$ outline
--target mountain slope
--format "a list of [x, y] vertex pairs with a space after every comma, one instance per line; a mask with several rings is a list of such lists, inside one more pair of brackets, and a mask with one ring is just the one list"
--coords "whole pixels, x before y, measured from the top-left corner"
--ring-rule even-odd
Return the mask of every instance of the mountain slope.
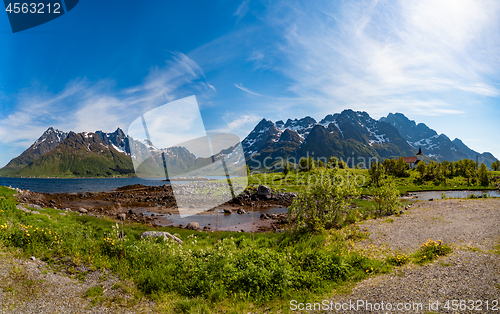
[[95, 133], [78, 133], [70, 132], [66, 138], [57, 147], [34, 161], [19, 171], [18, 175], [23, 176], [73, 176], [84, 177], [107, 176], [126, 175], [133, 174], [134, 172], [131, 158], [120, 152], [110, 145], [106, 145]]
[[[140, 164], [137, 174], [142, 177], [165, 176], [164, 164], [171, 174], [181, 175], [187, 172], [210, 164], [213, 158], [217, 159], [224, 156], [230, 157], [234, 147], [227, 149], [210, 158], [198, 158], [183, 147], [172, 147], [165, 149], [158, 149], [147, 140], [141, 142], [129, 137], [119, 127], [115, 132], [107, 133], [100, 131], [93, 133], [86, 132], [80, 133], [71, 132], [65, 133], [49, 128], [31, 147], [10, 162], [8, 166], [0, 169], [0, 175], [9, 176], [64, 177], [87, 177], [136, 176], [132, 159], [138, 160]], [[56, 142], [55, 138], [61, 140]]]
[[456, 161], [462, 159], [469, 159], [476, 160], [476, 155], [480, 163], [484, 162], [488, 166], [497, 159], [492, 154], [487, 152], [482, 154], [475, 151], [466, 146], [459, 138], [452, 141], [444, 134], [438, 135], [436, 131], [422, 123], [416, 124], [414, 120], [409, 120], [404, 114], [398, 113], [393, 114], [391, 113], [386, 117], [382, 117], [380, 121], [389, 123], [395, 127], [414, 149], [421, 148], [424, 155], [440, 160]]
[[357, 163], [359, 158], [368, 158], [372, 157], [383, 158], [411, 155], [415, 154], [414, 150], [392, 125], [372, 119], [366, 112], [357, 112], [350, 110], [345, 110], [341, 113], [327, 116], [318, 123], [312, 117], [306, 117], [302, 119], [288, 120], [285, 124], [281, 121], [274, 122], [263, 119], [242, 142], [250, 167], [258, 167], [263, 166], [266, 159], [266, 166], [283, 158], [287, 158], [296, 163], [303, 157], [311, 156], [315, 158], [326, 158], [333, 156], [341, 158], [345, 161], [355, 159]]
[[56, 147], [67, 137], [68, 133], [66, 133], [50, 127], [44, 132], [42, 136], [38, 139], [26, 150], [19, 156], [11, 160], [4, 168], [0, 169], [0, 174], [14, 173], [23, 168], [41, 156], [47, 153]]

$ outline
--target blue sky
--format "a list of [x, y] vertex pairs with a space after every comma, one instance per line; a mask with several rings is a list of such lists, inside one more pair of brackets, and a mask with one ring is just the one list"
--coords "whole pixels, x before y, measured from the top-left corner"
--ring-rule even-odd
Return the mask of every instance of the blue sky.
[[327, 114], [340, 112], [347, 108], [366, 111], [376, 119], [391, 112], [402, 112], [411, 119], [421, 122], [453, 139], [457, 137], [474, 150], [491, 152], [500, 158], [500, 2], [455, 0], [443, 1], [256, 1], [119, 1], [82, 0], [69, 14], [29, 30], [12, 34], [6, 13], [0, 15], [0, 164], [4, 165], [23, 151], [50, 126], [66, 131], [113, 131], [118, 127], [125, 129], [140, 114], [170, 101], [193, 95], [198, 99], [206, 129], [232, 132], [244, 138], [262, 117], [273, 120], [311, 116], [319, 120]]

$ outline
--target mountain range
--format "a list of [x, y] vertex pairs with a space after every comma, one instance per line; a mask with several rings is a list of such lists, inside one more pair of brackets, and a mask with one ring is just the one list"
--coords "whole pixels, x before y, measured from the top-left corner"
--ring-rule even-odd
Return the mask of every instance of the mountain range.
[[479, 163], [483, 162], [488, 166], [497, 159], [490, 153], [478, 153], [469, 148], [459, 139], [451, 141], [445, 134], [439, 134], [422, 123], [417, 124], [400, 113], [392, 114], [377, 120], [370, 117], [366, 112], [354, 111], [349, 109], [336, 114], [328, 115], [318, 122], [310, 117], [299, 119], [272, 122], [263, 118], [242, 142], [250, 167], [258, 167], [265, 164], [269, 165], [283, 158], [297, 161], [301, 158], [311, 156], [315, 158], [334, 156], [345, 161], [351, 166], [353, 161], [356, 165], [360, 158], [376, 158], [380, 159], [395, 158], [402, 156], [414, 156], [421, 147], [423, 154], [438, 161], [446, 160], [453, 161], [466, 158], [475, 160], [477, 155]]
[[[328, 115], [318, 122], [310, 117], [299, 119], [272, 122], [263, 118], [241, 143], [247, 162], [252, 169], [275, 163], [281, 158], [296, 161], [303, 157], [326, 158], [334, 156], [348, 162], [349, 166], [361, 157], [383, 159], [404, 156], [414, 156], [419, 149], [427, 156], [439, 161], [443, 160], [476, 159], [489, 165], [497, 159], [491, 154], [474, 152], [459, 139], [450, 140], [445, 134], [439, 134], [422, 123], [417, 124], [400, 113], [391, 114], [378, 120], [372, 118], [365, 112], [345, 110], [340, 113]], [[50, 127], [30, 147], [0, 170], [1, 176], [52, 176], [65, 177], [134, 176], [133, 160], [147, 160], [140, 169], [141, 175], [152, 175], [158, 172], [157, 166], [164, 162], [171, 171], [180, 172], [202, 167], [208, 163], [207, 158], [198, 158], [183, 147], [174, 147], [166, 149], [159, 149], [146, 142], [141, 142], [129, 137], [119, 127], [115, 132], [107, 133], [101, 131], [76, 133], [72, 132], [67, 133]], [[232, 149], [226, 152], [222, 151], [214, 156], [230, 156]], [[142, 156], [152, 156], [147, 159]]]
[[134, 175], [132, 160], [125, 150], [128, 141], [123, 131], [119, 129], [113, 133], [98, 132], [94, 133], [87, 132], [79, 133], [72, 132], [66, 133], [51, 127], [32, 145], [19, 156], [11, 160], [4, 168], [0, 169], [0, 175], [21, 176], [31, 176], [84, 177], [107, 176]]

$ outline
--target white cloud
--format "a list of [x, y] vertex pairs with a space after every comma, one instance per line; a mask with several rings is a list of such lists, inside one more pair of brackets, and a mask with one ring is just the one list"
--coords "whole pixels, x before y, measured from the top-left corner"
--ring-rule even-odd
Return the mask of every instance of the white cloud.
[[152, 109], [171, 101], [195, 94], [213, 93], [215, 89], [206, 80], [203, 71], [193, 60], [181, 53], [173, 53], [173, 59], [167, 62], [165, 66], [153, 68], [142, 84], [121, 90], [115, 89], [115, 82], [110, 80], [91, 82], [85, 79], [78, 79], [68, 83], [62, 91], [54, 93], [36, 84], [22, 91], [16, 97], [15, 109], [4, 117], [0, 116], [0, 144], [27, 147], [36, 139], [50, 126], [66, 131], [72, 130], [77, 132], [102, 130], [107, 131], [113, 131], [118, 127], [124, 128], [141, 114]]
[[256, 96], [266, 97], [266, 96], [252, 91], [247, 88], [246, 88], [241, 84], [234, 84], [236, 88], [237, 88], [249, 94]]
[[[500, 1], [448, 0], [432, 1], [403, 1], [389, 2], [375, 1], [337, 2], [316, 2], [312, 5], [294, 1], [279, 4], [279, 10], [275, 7], [269, 8], [269, 23], [280, 27], [286, 42], [278, 46], [287, 62], [279, 70], [294, 82], [290, 88], [301, 97], [316, 99], [311, 105], [335, 110], [343, 107], [374, 108], [375, 104], [385, 111], [397, 103], [401, 111], [415, 111], [415, 104], [431, 109], [430, 114], [447, 114], [462, 113], [463, 109], [435, 108], [423, 105], [426, 101], [433, 105], [438, 99], [442, 107], [455, 107], [456, 95], [460, 93], [470, 97], [494, 97], [500, 94], [496, 84], [500, 67], [498, 60], [500, 43]], [[281, 18], [285, 10], [290, 13], [286, 18]]]
[[220, 128], [211, 130], [208, 132], [221, 133], [233, 133], [243, 138], [245, 136], [255, 127], [256, 122], [263, 118], [259, 116], [254, 114], [242, 114], [238, 115], [233, 113], [226, 113], [223, 119], [227, 124]]
[[247, 14], [249, 7], [250, 0], [244, 0], [237, 9], [234, 13], [233, 15], [237, 17], [237, 22], [244, 18], [245, 15]]

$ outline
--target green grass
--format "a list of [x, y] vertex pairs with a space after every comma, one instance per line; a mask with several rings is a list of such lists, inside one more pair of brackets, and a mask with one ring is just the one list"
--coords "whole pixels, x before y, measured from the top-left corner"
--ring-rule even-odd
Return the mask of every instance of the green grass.
[[412, 259], [414, 263], [422, 265], [433, 261], [439, 257], [444, 256], [453, 252], [452, 248], [448, 245], [441, 242], [443, 241], [434, 241], [430, 239], [424, 243], [417, 252], [412, 255]]
[[[386, 257], [386, 263], [393, 266], [402, 266], [412, 262], [415, 264], [422, 265], [433, 261], [442, 256], [448, 255], [453, 252], [452, 248], [448, 245], [441, 242], [443, 241], [434, 241], [431, 239], [422, 244], [418, 251], [412, 254], [407, 254], [401, 253], [391, 256]], [[451, 266], [452, 264], [441, 263], [442, 266]]]
[[[468, 185], [466, 178], [460, 177], [446, 178], [443, 182], [429, 181], [420, 182], [419, 177], [419, 173], [413, 169], [407, 172], [411, 175], [406, 178], [399, 178], [388, 175], [385, 177], [395, 181], [399, 192], [402, 194], [413, 191], [466, 190], [488, 190], [495, 189], [495, 186], [483, 186], [478, 184]], [[254, 174], [248, 177], [248, 184], [256, 186], [260, 184], [266, 185], [274, 189], [279, 190], [284, 189], [288, 192], [299, 192], [316, 182], [320, 169], [307, 172], [291, 172], [286, 176], [282, 173], [270, 173]], [[370, 189], [370, 179], [367, 169], [339, 169], [337, 173], [342, 176], [346, 176], [346, 174], [350, 174], [351, 178], [351, 182], [356, 182], [361, 189], [361, 194], [371, 194]], [[500, 175], [500, 171], [496, 172], [490, 171], [488, 176], [492, 177], [496, 175]]]
[[[34, 256], [47, 262], [55, 268], [85, 265], [93, 269], [109, 269], [123, 278], [134, 282], [139, 292], [159, 302], [159, 307], [164, 306], [167, 312], [188, 312], [197, 311], [228, 312], [271, 307], [273, 311], [282, 310], [286, 312], [289, 300], [328, 296], [334, 289], [351, 282], [361, 280], [373, 274], [389, 272], [392, 267], [381, 260], [352, 251], [349, 243], [363, 238], [363, 234], [351, 226], [320, 235], [299, 235], [266, 233], [258, 234], [227, 232], [209, 233], [171, 228], [158, 228], [177, 235], [184, 241], [183, 245], [157, 239], [140, 240], [142, 232], [154, 229], [140, 224], [126, 224], [117, 228], [115, 221], [70, 213], [65, 216], [59, 215], [60, 211], [48, 208], [37, 214], [28, 214], [16, 209], [12, 190], [0, 186], [0, 246], [10, 250], [19, 250], [24, 257]], [[98, 288], [94, 287], [86, 293], [94, 305], [104, 300], [98, 294]], [[125, 237], [119, 238], [122, 231]]]
[[103, 292], [103, 288], [99, 286], [95, 286], [90, 288], [85, 292], [85, 296], [90, 298], [102, 296], [104, 294]]

